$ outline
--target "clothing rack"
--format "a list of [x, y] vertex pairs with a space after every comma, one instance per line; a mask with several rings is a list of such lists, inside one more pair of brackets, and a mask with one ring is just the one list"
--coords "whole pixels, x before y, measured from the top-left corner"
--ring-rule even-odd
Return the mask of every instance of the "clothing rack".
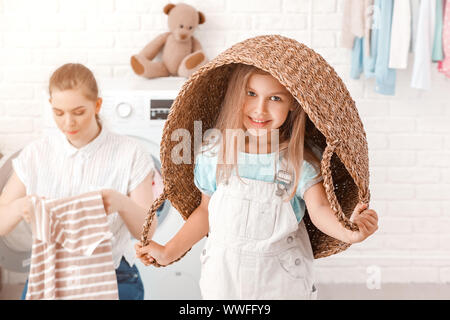
[[431, 79], [432, 69], [435, 68], [446, 77], [450, 78], [450, 0], [345, 0], [342, 28], [341, 46], [351, 49], [351, 63], [350, 78], [359, 79], [362, 73], [367, 78], [376, 78], [375, 92], [386, 95], [395, 95], [396, 72], [407, 68], [411, 62], [409, 57], [412, 52], [412, 75], [410, 84], [412, 88], [427, 90], [431, 89]]

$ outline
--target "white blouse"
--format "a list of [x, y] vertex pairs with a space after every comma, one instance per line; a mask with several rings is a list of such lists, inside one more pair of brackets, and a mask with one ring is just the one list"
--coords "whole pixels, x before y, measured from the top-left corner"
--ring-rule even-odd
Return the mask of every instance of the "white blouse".
[[420, 89], [429, 90], [431, 87], [432, 54], [434, 35], [436, 12], [436, 1], [421, 1], [420, 5], [417, 30], [417, 34], [415, 42], [414, 55], [415, 53], [413, 68], [412, 72], [411, 87]]
[[[47, 199], [69, 197], [92, 191], [98, 191], [102, 189], [113, 189], [123, 194], [128, 194], [136, 188], [154, 169], [154, 163], [149, 153], [136, 141], [129, 137], [115, 134], [102, 127], [101, 132], [95, 139], [85, 146], [79, 149], [72, 146], [61, 132], [46, 136], [26, 146], [17, 158], [13, 160], [13, 167], [17, 175], [26, 187], [27, 196], [33, 194]], [[114, 267], [118, 268], [123, 255], [132, 267], [136, 259], [131, 235], [120, 215], [116, 212], [107, 216], [113, 236], [112, 242]], [[32, 240], [30, 234], [30, 245]]]
[[409, 0], [398, 0], [394, 2], [391, 30], [390, 52], [389, 59], [389, 68], [398, 69], [406, 69], [407, 67], [411, 38], [411, 8]]

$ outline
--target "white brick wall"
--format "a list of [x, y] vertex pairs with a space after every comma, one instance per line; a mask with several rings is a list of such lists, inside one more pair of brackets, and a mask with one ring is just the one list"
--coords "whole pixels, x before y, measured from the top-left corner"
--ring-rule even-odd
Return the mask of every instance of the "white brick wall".
[[[348, 50], [338, 47], [342, 14], [342, 0], [253, 0], [249, 1], [227, 0], [185, 1], [194, 5], [206, 15], [206, 23], [199, 28], [197, 35], [210, 59], [236, 42], [258, 34], [277, 33], [291, 37], [310, 46], [325, 57], [342, 77], [356, 102], [368, 136], [370, 158], [372, 205], [378, 212], [380, 219], [380, 229], [374, 236], [341, 254], [317, 261], [317, 279], [322, 282], [367, 282], [374, 267], [379, 269], [381, 282], [450, 282], [450, 145], [450, 81], [433, 69], [433, 84], [430, 92], [410, 88], [412, 55], [408, 69], [397, 73], [397, 94], [393, 98], [374, 93], [374, 80], [352, 80], [348, 77], [350, 54]], [[39, 92], [46, 87], [48, 78], [53, 70], [63, 63], [76, 61], [88, 65], [98, 77], [134, 77], [128, 63], [130, 55], [138, 51], [156, 35], [166, 30], [166, 17], [161, 11], [167, 0], [39, 0], [0, 0], [0, 151], [6, 154], [40, 136], [42, 108]], [[17, 274], [5, 278], [11, 282], [18, 281]]]

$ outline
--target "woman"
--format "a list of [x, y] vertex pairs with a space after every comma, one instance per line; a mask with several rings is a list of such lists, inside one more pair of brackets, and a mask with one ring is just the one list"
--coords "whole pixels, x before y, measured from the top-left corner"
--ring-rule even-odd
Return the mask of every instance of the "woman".
[[[50, 100], [53, 110], [54, 119], [59, 130], [57, 135], [47, 136], [28, 145], [13, 162], [14, 171], [0, 196], [0, 235], [5, 235], [15, 228], [23, 219], [29, 223], [32, 212], [31, 196], [50, 198], [59, 198], [68, 197], [91, 191], [101, 190], [105, 209], [113, 236], [112, 240], [114, 265], [116, 272], [120, 299], [143, 299], [143, 287], [138, 270], [134, 264], [135, 258], [131, 235], [138, 239], [145, 219], [145, 215], [153, 200], [152, 189], [154, 166], [150, 156], [138, 143], [127, 137], [114, 134], [102, 126], [98, 116], [103, 101], [98, 95], [97, 83], [91, 71], [81, 64], [66, 64], [56, 70], [51, 77], [49, 85]], [[25, 285], [23, 299], [27, 289]], [[155, 230], [153, 226], [151, 233]]]

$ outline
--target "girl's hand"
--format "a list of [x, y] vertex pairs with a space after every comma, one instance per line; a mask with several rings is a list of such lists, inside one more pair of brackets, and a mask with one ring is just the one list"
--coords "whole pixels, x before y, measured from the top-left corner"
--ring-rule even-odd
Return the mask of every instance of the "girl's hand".
[[127, 197], [126, 196], [113, 189], [105, 189], [101, 191], [104, 206], [106, 213], [106, 214], [110, 214], [116, 212], [122, 211], [122, 206], [124, 202], [124, 197]]
[[348, 230], [348, 243], [354, 243], [361, 242], [374, 233], [378, 228], [378, 218], [377, 214], [373, 209], [368, 209], [368, 204], [359, 203], [355, 208], [350, 219], [350, 221], [354, 222], [358, 227], [360, 231], [352, 231]]
[[166, 265], [172, 262], [167, 253], [166, 247], [159, 244], [151, 240], [147, 246], [143, 247], [140, 242], [135, 244], [136, 256], [141, 260], [144, 265], [148, 266], [156, 261], [159, 265]]
[[152, 257], [147, 254], [141, 253], [142, 246], [141, 242], [139, 242], [135, 244], [136, 257], [141, 260], [141, 261], [145, 266], [149, 266], [151, 264], [155, 261]]

